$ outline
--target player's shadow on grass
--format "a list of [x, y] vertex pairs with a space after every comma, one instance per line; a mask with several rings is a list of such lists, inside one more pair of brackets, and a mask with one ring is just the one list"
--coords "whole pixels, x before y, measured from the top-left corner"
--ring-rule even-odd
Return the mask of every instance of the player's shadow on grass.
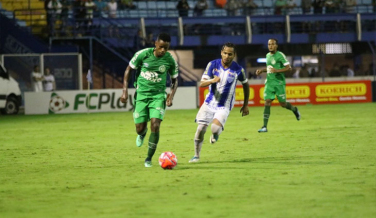
[[[329, 161], [324, 159], [318, 161], [315, 156], [294, 156], [292, 157], [274, 157], [252, 158], [246, 158], [230, 160], [216, 161], [203, 161], [196, 163], [185, 163], [180, 165], [179, 169], [184, 169], [199, 168], [204, 169], [208, 168], [229, 169], [233, 168], [236, 169], [242, 168], [237, 165], [235, 168], [230, 165], [235, 164], [243, 163], [245, 164], [249, 163], [250, 164], [267, 164], [290, 165], [329, 165], [333, 164], [333, 161]], [[211, 166], [214, 164], [229, 164], [225, 167], [218, 165], [220, 166]], [[273, 168], [271, 165], [271, 167], [263, 166], [263, 168]], [[312, 159], [312, 161], [309, 160]]]

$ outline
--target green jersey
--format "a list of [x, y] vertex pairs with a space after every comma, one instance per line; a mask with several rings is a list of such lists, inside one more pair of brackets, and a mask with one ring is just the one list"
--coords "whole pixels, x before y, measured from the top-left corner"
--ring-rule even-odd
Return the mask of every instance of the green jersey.
[[279, 70], [279, 69], [283, 69], [285, 66], [290, 64], [286, 57], [282, 52], [278, 51], [277, 50], [275, 54], [268, 53], [266, 56], [267, 73], [267, 77], [265, 83], [276, 84], [276, 85], [281, 84], [285, 84], [285, 74], [283, 73], [271, 73], [270, 69], [271, 70], [273, 68]]
[[133, 69], [138, 69], [138, 74], [136, 80], [136, 88], [138, 93], [164, 93], [166, 88], [166, 83], [167, 73], [173, 78], [178, 78], [178, 66], [175, 60], [169, 52], [166, 52], [164, 56], [160, 57], [156, 57], [153, 52], [154, 52], [154, 48], [146, 48], [139, 51], [134, 55], [129, 64]]

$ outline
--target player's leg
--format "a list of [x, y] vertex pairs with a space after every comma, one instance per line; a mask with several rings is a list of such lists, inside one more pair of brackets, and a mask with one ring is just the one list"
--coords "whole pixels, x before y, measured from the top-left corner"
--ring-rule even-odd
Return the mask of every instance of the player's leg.
[[263, 126], [257, 131], [260, 133], [268, 132], [267, 131], [267, 127], [271, 112], [271, 104], [275, 97], [275, 93], [274, 86], [272, 86], [267, 84], [265, 86], [264, 93], [264, 97], [265, 103], [264, 103], [263, 122]]
[[218, 141], [220, 135], [224, 129], [224, 126], [226, 122], [229, 115], [230, 111], [229, 109], [224, 109], [220, 110], [217, 110], [214, 116], [211, 127], [212, 134], [210, 138], [210, 143], [213, 144]]
[[148, 99], [141, 95], [137, 95], [139, 96], [137, 98], [135, 94], [135, 99], [133, 115], [135, 126], [136, 124], [136, 131], [138, 135], [136, 141], [136, 145], [140, 148], [143, 144], [143, 142], [147, 132], [147, 123], [149, 119], [148, 100]]
[[195, 135], [194, 142], [195, 148], [194, 146], [195, 151], [195, 155], [194, 156], [189, 162], [190, 163], [198, 162], [200, 158], [200, 154], [202, 146], [204, 140], [204, 136], [206, 132], [208, 125], [202, 124], [198, 124], [198, 126]]
[[216, 119], [214, 119], [211, 125], [211, 128], [212, 134], [209, 141], [212, 145], [213, 144], [217, 142], [219, 138], [219, 136], [221, 133], [223, 129], [223, 127], [221, 123]]
[[259, 133], [266, 132], [267, 132], [267, 127], [271, 112], [271, 104], [274, 99], [273, 100], [271, 99], [266, 99], [265, 102], [263, 117], [263, 124], [262, 128], [258, 130]]
[[281, 86], [278, 86], [276, 91], [277, 97], [279, 102], [282, 107], [292, 111], [293, 112], [295, 116], [298, 121], [300, 120], [300, 114], [297, 107], [294, 106], [290, 103], [286, 101], [286, 98], [285, 85]]
[[149, 137], [147, 158], [145, 160], [145, 167], [152, 167], [151, 162], [152, 158], [154, 155], [159, 141], [160, 131], [160, 126], [163, 119], [164, 118], [165, 110], [166, 105], [165, 104], [166, 99], [165, 98], [165, 93], [153, 96], [153, 100], [149, 102], [149, 116], [151, 120], [151, 124], [150, 126], [151, 132]]
[[198, 125], [195, 135], [194, 142], [195, 155], [194, 156], [189, 162], [191, 163], [198, 162], [200, 157], [200, 152], [203, 144], [204, 138], [204, 136], [207, 130], [207, 128], [214, 116], [214, 111], [213, 111], [205, 104], [203, 104], [198, 112], [196, 116], [196, 120], [195, 121]]
[[138, 135], [136, 141], [136, 143], [137, 147], [141, 147], [143, 144], [143, 142], [147, 132], [147, 122], [142, 122], [144, 123], [138, 123], [134, 126], [136, 126], [136, 131]]
[[145, 160], [145, 167], [151, 167], [151, 162], [154, 155], [156, 151], [159, 140], [160, 132], [160, 127], [162, 120], [157, 118], [152, 118], [151, 121], [151, 127], [150, 125], [151, 132], [149, 137], [148, 148], [147, 158]]

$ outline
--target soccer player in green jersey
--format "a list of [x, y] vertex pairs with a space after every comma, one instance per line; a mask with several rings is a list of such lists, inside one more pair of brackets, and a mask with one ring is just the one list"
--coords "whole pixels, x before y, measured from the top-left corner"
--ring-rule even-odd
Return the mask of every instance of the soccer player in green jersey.
[[285, 77], [284, 73], [291, 70], [290, 64], [283, 53], [277, 50], [278, 46], [278, 41], [275, 39], [268, 39], [268, 46], [269, 52], [266, 56], [266, 62], [267, 68], [257, 69], [256, 74], [257, 76], [264, 72], [267, 72], [267, 75], [265, 83], [264, 94], [265, 105], [264, 112], [264, 124], [261, 129], [258, 130], [259, 133], [263, 133], [268, 131], [267, 126], [270, 115], [270, 109], [272, 101], [276, 98], [274, 97], [277, 96], [279, 102], [282, 107], [292, 111], [296, 117], [297, 120], [300, 120], [300, 114], [297, 107], [292, 106], [289, 102], [286, 101]]
[[[150, 126], [151, 132], [148, 144], [149, 146], [147, 156], [144, 163], [145, 167], [152, 167], [152, 158], [156, 150], [159, 139], [161, 123], [164, 117], [166, 105], [169, 107], [173, 105], [173, 98], [177, 88], [178, 66], [175, 60], [168, 51], [171, 40], [171, 36], [165, 33], [160, 33], [155, 42], [155, 48], [146, 48], [135, 53], [124, 73], [123, 93], [120, 100], [124, 103], [127, 102], [128, 94], [128, 86], [129, 76], [132, 69], [137, 69], [137, 76], [135, 84], [136, 90], [134, 101], [134, 109], [133, 116], [137, 134], [136, 145], [141, 148], [147, 132], [147, 122], [152, 121]], [[171, 89], [170, 93], [166, 95], [166, 84], [167, 72], [171, 78]]]

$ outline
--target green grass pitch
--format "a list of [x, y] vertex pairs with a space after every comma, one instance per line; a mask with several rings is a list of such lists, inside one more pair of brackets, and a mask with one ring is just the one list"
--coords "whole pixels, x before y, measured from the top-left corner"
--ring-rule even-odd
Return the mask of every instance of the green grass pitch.
[[[131, 112], [57, 115], [13, 116], [0, 116], [0, 217], [70, 217], [122, 217], [129, 218], [148, 217], [207, 218], [292, 217], [376, 217], [376, 103], [359, 104], [321, 105], [299, 106], [303, 119], [297, 122], [292, 112], [273, 105], [267, 133], [260, 134], [256, 131], [262, 126], [263, 107], [251, 107], [249, 116], [241, 117], [238, 107], [233, 109], [217, 144], [208, 144], [210, 131], [206, 134], [201, 156], [201, 162], [193, 164], [187, 163], [194, 153], [193, 138], [197, 127], [193, 120], [198, 110], [168, 110], [161, 127], [161, 136], [152, 168], [145, 168], [143, 162], [147, 152], [147, 144], [140, 148], [135, 145], [136, 135]], [[172, 151], [178, 156], [178, 166], [173, 170], [162, 170], [158, 164], [158, 156], [164, 151]]]

